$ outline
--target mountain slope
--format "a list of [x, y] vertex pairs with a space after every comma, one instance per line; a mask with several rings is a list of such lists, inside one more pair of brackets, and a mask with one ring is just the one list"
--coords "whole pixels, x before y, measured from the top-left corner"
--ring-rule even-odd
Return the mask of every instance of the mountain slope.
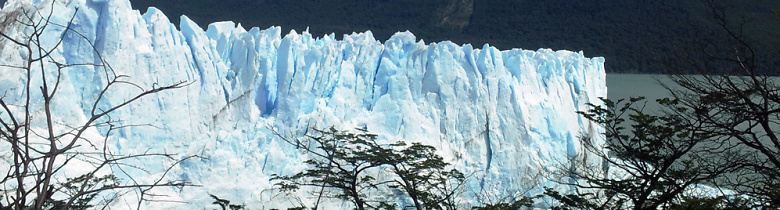
[[[504, 49], [518, 47], [529, 49], [547, 48], [584, 50], [589, 56], [607, 57], [606, 70], [611, 73], [670, 73], [670, 66], [687, 58], [705, 60], [698, 49], [702, 43], [727, 44], [723, 31], [712, 19], [711, 10], [705, 1], [678, 0], [664, 1], [550, 0], [546, 1], [518, 0], [477, 1], [470, 0], [454, 1], [433, 0], [427, 1], [400, 0], [384, 1], [334, 0], [304, 0], [224, 1], [217, 3], [206, 0], [132, 0], [134, 8], [143, 10], [152, 5], [174, 15], [185, 14], [203, 26], [215, 21], [232, 20], [251, 26], [265, 27], [274, 25], [301, 30], [309, 28], [312, 34], [319, 35], [334, 32], [338, 35], [359, 31], [371, 30], [380, 41], [386, 39], [397, 31], [409, 30], [423, 40], [451, 40], [457, 43], [489, 44]], [[733, 28], [745, 20], [746, 38], [760, 50], [761, 61], [773, 66], [780, 64], [776, 56], [780, 42], [780, 23], [772, 9], [780, 9], [780, 1], [770, 0], [720, 0], [712, 2], [726, 7]]]

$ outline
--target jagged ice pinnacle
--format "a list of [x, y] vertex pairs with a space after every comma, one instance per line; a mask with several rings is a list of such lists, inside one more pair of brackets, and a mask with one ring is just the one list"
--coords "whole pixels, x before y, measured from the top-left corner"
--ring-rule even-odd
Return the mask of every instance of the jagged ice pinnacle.
[[[55, 2], [53, 22], [65, 25], [75, 13], [71, 27], [85, 36], [117, 73], [131, 76], [131, 80], [144, 87], [168, 84], [185, 80], [193, 83], [185, 88], [160, 93], [113, 113], [112, 118], [125, 120], [125, 124], [152, 124], [124, 128], [113, 134], [112, 149], [125, 154], [142, 152], [150, 149], [183, 155], [199, 155], [206, 158], [186, 161], [171, 172], [175, 177], [188, 180], [203, 187], [163, 190], [174, 197], [166, 198], [189, 203], [153, 203], [148, 205], [175, 208], [201, 207], [211, 203], [208, 193], [256, 208], [285, 207], [296, 203], [281, 201], [269, 180], [270, 174], [292, 174], [304, 169], [307, 156], [281, 140], [272, 130], [286, 136], [302, 136], [308, 129], [334, 127], [341, 129], [364, 128], [378, 135], [382, 142], [401, 140], [432, 145], [449, 162], [469, 176], [464, 195], [473, 197], [463, 202], [477, 204], [474, 195], [501, 196], [541, 193], [541, 186], [555, 186], [540, 175], [552, 170], [557, 161], [581, 152], [579, 136], [584, 132], [599, 133], [601, 128], [574, 113], [606, 96], [604, 58], [585, 58], [582, 52], [516, 49], [501, 51], [486, 44], [476, 48], [469, 44], [460, 45], [447, 41], [426, 44], [409, 32], [399, 32], [383, 43], [375, 39], [370, 31], [345, 35], [339, 41], [334, 34], [316, 37], [306, 32], [291, 31], [284, 36], [280, 27], [246, 29], [232, 22], [213, 22], [205, 31], [184, 15], [177, 28], [159, 9], [149, 8], [144, 15], [132, 9], [128, 0], [70, 0]], [[86, 118], [88, 102], [97, 95], [104, 82], [96, 67], [80, 66], [65, 71], [59, 98], [68, 99], [54, 110], [63, 117], [62, 123]], [[95, 62], [98, 58], [89, 43], [78, 36], [67, 34], [53, 56], [70, 64]], [[23, 72], [0, 70], [0, 88], [9, 100], [22, 100]], [[9, 18], [13, 11], [34, 6], [48, 10], [50, 1], [9, 0], [3, 8], [0, 17]], [[25, 55], [17, 51], [1, 50], [2, 64], [20, 63]], [[46, 43], [55, 43], [64, 30], [60, 26], [45, 30]], [[121, 103], [131, 92], [115, 91], [105, 103]], [[162, 169], [158, 162], [138, 162], [139, 166], [158, 171]], [[17, 35], [25, 33], [6, 25], [3, 30]], [[101, 138], [101, 132], [94, 130], [91, 137]], [[5, 41], [0, 47], [11, 47]]]

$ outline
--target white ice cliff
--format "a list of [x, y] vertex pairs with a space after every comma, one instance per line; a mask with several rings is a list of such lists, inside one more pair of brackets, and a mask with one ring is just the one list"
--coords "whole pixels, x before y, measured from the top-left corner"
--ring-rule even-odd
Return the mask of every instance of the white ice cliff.
[[[123, 153], [143, 152], [149, 148], [179, 155], [201, 155], [205, 159], [192, 159], [175, 168], [171, 175], [203, 186], [164, 191], [172, 196], [165, 199], [186, 203], [151, 203], [147, 205], [177, 208], [203, 208], [211, 203], [210, 193], [254, 209], [295, 205], [289, 201], [278, 201], [269, 178], [271, 174], [292, 174], [305, 168], [305, 155], [278, 138], [269, 128], [274, 128], [284, 135], [300, 136], [309, 128], [365, 128], [386, 142], [402, 140], [435, 146], [445, 159], [469, 176], [465, 196], [473, 198], [477, 194], [499, 198], [509, 195], [540, 193], [542, 186], [553, 185], [542, 176], [560, 160], [580, 152], [579, 136], [586, 132], [599, 132], [599, 128], [577, 114], [588, 102], [598, 102], [598, 97], [606, 97], [604, 58], [586, 58], [582, 52], [516, 49], [501, 51], [486, 44], [476, 48], [469, 44], [460, 45], [447, 41], [426, 44], [408, 32], [399, 32], [383, 43], [374, 39], [370, 31], [345, 35], [339, 40], [333, 34], [320, 37], [294, 31], [284, 34], [280, 27], [246, 29], [232, 22], [214, 22], [205, 31], [184, 15], [177, 28], [160, 10], [149, 8], [145, 14], [131, 8], [129, 0], [56, 0], [52, 22], [64, 25], [75, 15], [71, 28], [84, 35], [116, 72], [130, 76], [131, 80], [144, 87], [186, 81], [194, 82], [185, 88], [162, 92], [142, 100], [111, 115], [127, 124], [152, 124], [124, 128], [112, 135], [112, 147]], [[86, 102], [94, 98], [104, 81], [100, 71], [91, 66], [80, 66], [65, 70], [60, 97], [70, 101], [57, 108], [57, 112], [70, 117], [62, 121], [84, 119], [88, 111]], [[88, 41], [69, 32], [53, 56], [69, 64], [96, 62], [98, 58]], [[21, 100], [25, 78], [21, 72], [0, 67], [0, 89], [8, 100]], [[48, 10], [49, 1], [9, 0], [0, 12], [0, 20], [15, 17], [13, 11], [34, 6]], [[15, 50], [1, 50], [0, 64], [10, 65], [22, 62], [22, 52]], [[50, 27], [45, 33], [48, 43], [55, 43], [62, 33], [63, 27]], [[121, 103], [132, 92], [116, 91], [105, 103]], [[163, 169], [159, 162], [138, 162], [151, 171]], [[18, 35], [26, 32], [13, 29], [21, 26], [5, 25], [0, 28]], [[4, 41], [0, 49], [11, 49], [11, 43]], [[476, 199], [467, 199], [463, 202], [477, 203]]]

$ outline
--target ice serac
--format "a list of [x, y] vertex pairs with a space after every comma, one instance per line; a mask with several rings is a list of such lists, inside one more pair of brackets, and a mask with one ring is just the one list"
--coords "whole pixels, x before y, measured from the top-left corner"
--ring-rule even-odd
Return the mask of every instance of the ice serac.
[[[112, 115], [128, 124], [150, 123], [155, 126], [127, 127], [111, 136], [117, 150], [122, 153], [144, 152], [148, 148], [183, 155], [199, 155], [206, 158], [183, 162], [172, 174], [203, 186], [181, 192], [169, 190], [177, 199], [188, 203], [163, 204], [198, 207], [211, 204], [209, 193], [256, 208], [284, 207], [292, 202], [268, 202], [280, 198], [269, 180], [270, 174], [291, 174], [304, 169], [306, 156], [280, 139], [272, 129], [286, 136], [302, 136], [308, 129], [334, 126], [340, 129], [365, 128], [387, 142], [402, 140], [435, 146], [445, 159], [470, 177], [464, 195], [500, 198], [505, 196], [540, 193], [541, 186], [554, 186], [543, 178], [558, 160], [581, 152], [579, 135], [586, 132], [598, 133], [600, 128], [574, 113], [606, 96], [604, 58], [586, 58], [582, 52], [516, 49], [501, 51], [486, 44], [476, 48], [470, 44], [460, 45], [447, 41], [426, 44], [409, 32], [399, 32], [383, 43], [375, 39], [370, 31], [345, 35], [339, 40], [332, 34], [316, 38], [307, 32], [292, 31], [283, 36], [281, 27], [246, 29], [239, 24], [228, 22], [213, 23], [205, 30], [183, 15], [177, 29], [159, 9], [150, 8], [143, 14], [131, 8], [128, 0], [99, 1], [74, 0], [55, 2], [53, 22], [64, 24], [75, 14], [72, 29], [85, 35], [117, 73], [131, 76], [133, 81], [144, 87], [187, 81], [192, 83], [187, 88], [158, 93]], [[94, 98], [103, 83], [97, 68], [82, 66], [67, 70], [61, 97], [82, 101], [66, 105], [83, 117], [88, 111], [83, 101]], [[71, 63], [90, 63], [98, 59], [89, 44], [69, 33], [55, 56]], [[7, 17], [12, 11], [33, 5], [48, 9], [49, 2], [9, 0], [0, 14]], [[3, 91], [23, 81], [8, 71], [0, 71]], [[134, 92], [117, 90], [105, 103], [118, 103]], [[20, 61], [17, 52], [2, 51], [3, 65]], [[62, 32], [61, 27], [46, 30], [47, 38], [56, 39]], [[138, 162], [152, 171], [162, 169], [159, 163]], [[477, 198], [463, 200], [477, 205]]]

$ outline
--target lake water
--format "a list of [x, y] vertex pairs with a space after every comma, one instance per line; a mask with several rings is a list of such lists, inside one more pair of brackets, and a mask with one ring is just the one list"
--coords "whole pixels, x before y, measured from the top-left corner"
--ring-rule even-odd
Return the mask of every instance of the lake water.
[[669, 97], [668, 91], [661, 86], [659, 82], [669, 83], [671, 82], [667, 76], [654, 74], [606, 74], [608, 93], [608, 98], [614, 100], [632, 97], [635, 96], [643, 96], [650, 100], [666, 97]]

